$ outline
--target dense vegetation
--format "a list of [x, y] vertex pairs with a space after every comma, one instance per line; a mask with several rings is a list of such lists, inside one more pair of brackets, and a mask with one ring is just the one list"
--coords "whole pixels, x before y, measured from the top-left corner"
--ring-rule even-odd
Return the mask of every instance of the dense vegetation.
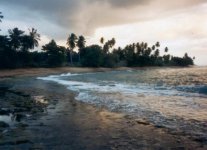
[[[67, 47], [57, 45], [54, 40], [43, 46], [41, 51], [32, 51], [39, 46], [40, 36], [35, 28], [29, 29], [28, 33], [17, 28], [7, 30], [9, 35], [0, 35], [0, 69], [7, 68], [34, 67], [54, 67], [70, 65], [71, 66], [94, 67], [114, 67], [127, 66], [131, 67], [142, 66], [184, 66], [193, 65], [193, 59], [189, 57], [187, 53], [182, 57], [175, 57], [168, 54], [168, 50], [167, 46], [164, 50], [165, 53], [162, 57], [160, 54], [160, 43], [158, 42], [151, 46], [144, 42], [139, 43], [135, 43], [128, 45], [124, 48], [113, 48], [116, 42], [114, 38], [105, 42], [104, 38], [100, 39], [101, 46], [95, 45], [86, 46], [86, 41], [83, 35], [78, 37], [73, 33], [71, 33], [66, 41]], [[0, 11], [0, 22], [3, 17]], [[74, 50], [78, 50], [77, 52]]]

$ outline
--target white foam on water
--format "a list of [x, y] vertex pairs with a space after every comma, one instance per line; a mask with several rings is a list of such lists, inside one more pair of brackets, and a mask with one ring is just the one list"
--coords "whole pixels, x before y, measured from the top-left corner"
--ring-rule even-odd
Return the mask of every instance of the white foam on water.
[[[139, 83], [135, 78], [141, 79], [145, 77], [143, 76], [138, 77], [134, 76], [133, 80], [127, 79], [129, 76], [120, 76], [127, 80], [134, 81], [135, 82], [129, 82], [122, 80], [117, 79], [113, 74], [107, 74], [105, 79], [105, 74], [99, 73], [93, 73], [75, 74], [67, 73], [65, 74], [57, 75], [53, 75], [46, 77], [38, 77], [37, 79], [54, 82], [66, 86], [70, 91], [75, 91], [76, 95], [75, 100], [94, 105], [98, 107], [103, 107], [116, 112], [120, 112], [147, 119], [149, 121], [155, 124], [162, 125], [167, 127], [176, 129], [179, 127], [183, 128], [183, 120], [178, 122], [181, 117], [185, 120], [195, 120], [203, 122], [207, 120], [207, 106], [206, 95], [201, 96], [201, 94], [206, 93], [207, 86], [197, 86], [188, 84], [184, 85], [180, 84], [175, 86], [172, 84], [166, 84], [162, 77], [155, 79], [158, 80], [161, 78], [160, 82], [152, 82], [153, 84], [146, 84], [151, 82]], [[198, 129], [196, 127], [196, 132], [200, 133], [204, 128]], [[72, 76], [82, 76], [83, 74], [84, 78], [80, 77], [73, 78]], [[131, 73], [131, 70], [126, 71]], [[91, 76], [87, 74], [89, 74], [94, 74]], [[177, 78], [173, 76], [172, 79]], [[193, 122], [190, 126], [194, 125]], [[121, 73], [118, 75], [122, 75], [122, 71]]]
[[[69, 89], [75, 91], [84, 91], [82, 90], [97, 92], [121, 92], [127, 94], [145, 93], [152, 93], [152, 91], [155, 91], [151, 87], [143, 85], [139, 85], [139, 87], [132, 85], [125, 84], [113, 82], [108, 82], [104, 81], [100, 83], [82, 82], [78, 81], [74, 81], [64, 80], [60, 78], [64, 76], [63, 75], [59, 75], [60, 76], [58, 76], [38, 77], [37, 79], [45, 80], [46, 81], [52, 81], [65, 86]], [[69, 74], [66, 75], [69, 76]], [[76, 74], [79, 75], [81, 74]], [[73, 74], [72, 76], [74, 76]]]
[[[87, 82], [77, 81], [72, 81], [66, 79], [62, 77], [78, 76], [86, 74], [74, 74], [69, 73], [65, 74], [45, 77], [38, 77], [38, 79], [55, 82], [62, 85], [66, 86], [70, 90], [77, 92], [76, 100], [95, 105], [107, 107], [109, 109], [115, 111], [121, 111], [131, 113], [136, 113], [134, 114], [140, 113], [144, 110], [159, 112], [164, 115], [175, 115], [175, 114], [179, 116], [184, 115], [185, 117], [194, 118], [198, 115], [197, 111], [202, 114], [206, 115], [205, 110], [207, 106], [201, 109], [201, 97], [197, 98], [198, 95], [194, 93], [187, 93], [183, 91], [178, 91], [170, 87], [152, 85], [139, 83], [135, 84], [119, 83], [112, 81]], [[200, 106], [197, 108], [193, 106]], [[202, 116], [201, 119], [206, 118]], [[182, 111], [185, 110], [186, 112]]]

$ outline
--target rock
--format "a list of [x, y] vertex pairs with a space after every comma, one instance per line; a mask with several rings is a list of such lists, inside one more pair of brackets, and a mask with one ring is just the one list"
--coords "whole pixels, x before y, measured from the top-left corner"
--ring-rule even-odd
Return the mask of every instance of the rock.
[[137, 120], [135, 121], [139, 124], [146, 125], [150, 125], [150, 123], [144, 120]]
[[15, 114], [14, 117], [15, 115], [15, 119], [18, 123], [19, 122], [26, 116], [22, 114]]
[[10, 88], [9, 87], [5, 86], [0, 86], [0, 91], [6, 91]]
[[15, 112], [26, 112], [28, 110], [26, 108], [18, 107], [19, 108], [15, 108], [14, 111]]
[[164, 128], [164, 126], [160, 125], [155, 125], [156, 128]]
[[7, 130], [3, 130], [2, 133], [5, 134], [10, 130], [5, 129]]
[[1, 108], [0, 111], [0, 115], [9, 115], [10, 114], [10, 110], [9, 109], [5, 109]]
[[0, 141], [0, 146], [14, 145], [18, 145], [28, 143], [32, 144], [33, 143], [29, 140], [24, 139], [20, 140], [12, 141], [3, 142], [1, 143]]
[[28, 124], [23, 123], [19, 123], [17, 126], [20, 128], [25, 128], [29, 126]]
[[39, 123], [38, 127], [39, 126], [45, 126], [44, 123]]
[[15, 145], [25, 144], [26, 143], [33, 143], [29, 140], [25, 140], [27, 139], [23, 140], [19, 140], [15, 142]]
[[50, 107], [47, 109], [55, 109], [55, 107]]
[[206, 137], [198, 137], [194, 139], [196, 141], [202, 143], [206, 143], [207, 139]]
[[178, 146], [180, 147], [170, 148], [170, 150], [185, 150], [185, 147], [183, 146]]
[[0, 127], [5, 128], [9, 127], [9, 124], [6, 123], [2, 121], [0, 121]]

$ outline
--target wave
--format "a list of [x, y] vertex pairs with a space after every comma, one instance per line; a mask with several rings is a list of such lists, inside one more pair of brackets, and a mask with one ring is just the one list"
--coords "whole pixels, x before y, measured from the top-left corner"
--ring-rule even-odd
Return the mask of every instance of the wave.
[[[62, 85], [66, 86], [71, 91], [77, 92], [75, 99], [82, 102], [95, 105], [99, 107], [105, 107], [112, 111], [117, 111], [136, 114], [143, 114], [143, 112], [154, 110], [155, 111], [163, 112], [163, 114], [169, 113], [174, 114], [174, 110], [170, 110], [173, 108], [182, 114], [184, 114], [180, 108], [184, 110], [186, 106], [190, 107], [194, 107], [197, 105], [191, 102], [191, 98], [197, 99], [200, 95], [186, 93], [185, 91], [177, 90], [172, 87], [169, 87], [145, 84], [142, 83], [136, 84], [119, 83], [112, 81], [85, 82], [70, 80], [72, 79], [68, 80], [68, 78], [64, 78], [66, 75], [53, 76], [43, 77], [39, 77], [38, 79], [55, 82]], [[68, 72], [67, 76], [84, 75], [82, 74], [69, 74]]]
[[[87, 81], [85, 78], [79, 77], [86, 74], [76, 74], [66, 73], [68, 74], [54, 75], [46, 77], [38, 77], [37, 79], [45, 80], [46, 81], [50, 81], [66, 86], [66, 88], [76, 93], [75, 100], [85, 103], [94, 105], [101, 108], [104, 107], [111, 111], [115, 112], [119, 112], [138, 117], [139, 118], [144, 118], [148, 121], [154, 124], [176, 129], [179, 125], [182, 129], [183, 123], [183, 119], [178, 123], [177, 118], [184, 118], [184, 120], [197, 120], [201, 121], [206, 120], [207, 113], [206, 110], [207, 106], [206, 97], [201, 97], [200, 94], [206, 94], [207, 86], [184, 86], [172, 87], [161, 84], [127, 83], [114, 81], [92, 80]], [[101, 75], [98, 73], [93, 73], [92, 77], [89, 75], [92, 79], [98, 75]], [[105, 73], [103, 78], [105, 80]], [[72, 77], [77, 75], [78, 77]]]
[[195, 93], [200, 94], [207, 95], [207, 85], [193, 85], [189, 86], [190, 85], [186, 86], [178, 86], [175, 88], [179, 91], [182, 91], [191, 93]]
[[179, 108], [185, 109], [184, 107], [188, 106], [188, 107], [193, 109], [201, 106], [196, 104], [199, 101], [194, 101], [198, 99], [206, 98], [206, 96], [200, 96], [207, 93], [207, 86], [185, 86], [169, 87], [157, 85], [140, 83], [132, 84], [125, 83], [121, 82], [109, 81], [96, 81], [92, 82], [80, 81], [71, 80], [74, 78], [65, 78], [65, 77], [85, 75], [86, 74], [76, 74], [66, 73], [68, 74], [54, 75], [46, 77], [40, 77], [36, 78], [42, 80], [55, 82], [62, 85], [66, 86], [71, 91], [77, 92], [76, 100], [91, 104], [94, 104], [98, 106], [103, 106], [109, 108], [110, 110], [114, 110], [128, 112], [133, 112], [135, 113], [142, 108], [149, 107], [148, 111], [149, 110], [157, 109], [160, 111], [165, 107], [169, 109], [174, 108], [181, 109]]

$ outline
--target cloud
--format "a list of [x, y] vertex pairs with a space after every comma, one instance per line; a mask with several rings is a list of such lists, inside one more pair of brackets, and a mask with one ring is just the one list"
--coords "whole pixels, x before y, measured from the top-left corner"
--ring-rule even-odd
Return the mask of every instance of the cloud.
[[73, 31], [79, 33], [87, 34], [88, 35], [93, 33], [97, 28], [107, 26], [123, 24], [132, 22], [136, 22], [151, 19], [155, 17], [158, 18], [167, 12], [171, 10], [183, 9], [187, 7], [196, 5], [205, 2], [204, 0], [184, 0], [180, 1], [176, 0], [172, 1], [160, 0], [80, 0], [82, 1], [74, 0], [26, 0], [1, 0], [0, 5], [4, 5], [9, 9], [13, 9], [21, 15], [23, 15], [25, 19], [29, 18], [32, 15], [36, 14], [35, 19], [38, 19], [38, 17], [42, 17], [50, 22], [59, 26], [69, 31]]
[[172, 53], [180, 55], [187, 51], [191, 54], [197, 56], [198, 63], [207, 64], [206, 58], [202, 57], [207, 55], [206, 45], [207, 41], [207, 19], [207, 0], [175, 0], [171, 1], [161, 0], [0, 0], [0, 11], [2, 11], [5, 17], [0, 27], [4, 33], [9, 28], [18, 27], [23, 30], [27, 30], [27, 28], [32, 27], [37, 28], [43, 39], [41, 45], [53, 38], [59, 43], [64, 44], [69, 33], [73, 32], [77, 34], [82, 34], [91, 38], [86, 40], [91, 44], [98, 41], [101, 35], [107, 38], [116, 37], [119, 47], [132, 42], [143, 41], [153, 43], [158, 40], [166, 46], [169, 46]]
[[[124, 0], [103, 0], [102, 3], [104, 2], [107, 3], [113, 7], [117, 7], [116, 8], [118, 7], [123, 8], [123, 7], [125, 8], [130, 7], [134, 7], [138, 5], [142, 5], [147, 4], [153, 0], [126, 0], [128, 1]], [[92, 1], [96, 1], [98, 0], [94, 0]]]

